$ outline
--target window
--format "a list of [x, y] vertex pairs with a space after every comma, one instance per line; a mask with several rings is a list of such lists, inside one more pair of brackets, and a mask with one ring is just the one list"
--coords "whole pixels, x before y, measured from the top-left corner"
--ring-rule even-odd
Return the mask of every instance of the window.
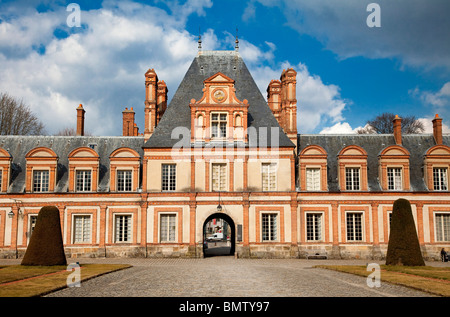
[[435, 225], [436, 229], [436, 240], [439, 241], [450, 241], [450, 214], [448, 213], [439, 213], [441, 214], [436, 214], [436, 221]]
[[387, 169], [388, 183], [388, 190], [402, 190], [402, 169], [400, 168], [389, 168]]
[[132, 191], [132, 171], [130, 170], [118, 170], [117, 173], [117, 190], [120, 191]]
[[176, 165], [172, 164], [163, 164], [162, 167], [162, 190], [165, 191], [175, 191], [176, 187]]
[[115, 242], [131, 242], [131, 215], [116, 215], [115, 218]]
[[307, 168], [306, 171], [306, 176], [307, 190], [313, 191], [318, 190], [320, 190], [320, 168]]
[[362, 241], [362, 213], [347, 213], [346, 217], [347, 227], [347, 241]]
[[307, 241], [318, 241], [322, 240], [322, 214], [314, 213], [309, 213], [306, 216]]
[[216, 163], [212, 164], [212, 190], [215, 191], [226, 191], [227, 189], [227, 176], [226, 169], [227, 165], [224, 163]]
[[3, 177], [2, 173], [3, 175], [3, 171], [1, 168], [0, 171], [0, 193], [2, 190], [2, 175]]
[[76, 173], [76, 191], [80, 192], [91, 191], [91, 171], [89, 170], [77, 170]]
[[162, 214], [160, 218], [160, 241], [163, 242], [174, 242], [176, 237], [176, 215], [174, 214]]
[[91, 239], [90, 240], [91, 226], [91, 217], [88, 215], [76, 215], [78, 216], [74, 216], [74, 243], [89, 243]]
[[37, 215], [32, 215], [34, 216], [30, 216], [29, 221], [30, 221], [29, 236], [30, 238], [34, 230], [36, 223], [37, 219]]
[[277, 182], [276, 176], [277, 164], [275, 163], [263, 163], [262, 166], [262, 187], [263, 191], [272, 191], [276, 190], [276, 180]]
[[33, 172], [33, 192], [47, 192], [49, 189], [49, 171], [47, 170], [44, 171], [36, 170], [34, 171]]
[[346, 168], [346, 190], [360, 190], [360, 169], [358, 168]]
[[433, 176], [434, 190], [442, 191], [446, 191], [448, 187], [447, 186], [447, 168], [433, 168]]
[[267, 213], [269, 214], [262, 214], [262, 240], [265, 241], [276, 241], [277, 239], [277, 214], [271, 214]]
[[226, 130], [227, 124], [227, 114], [225, 113], [212, 113], [211, 116], [211, 138], [226, 138], [227, 136]]

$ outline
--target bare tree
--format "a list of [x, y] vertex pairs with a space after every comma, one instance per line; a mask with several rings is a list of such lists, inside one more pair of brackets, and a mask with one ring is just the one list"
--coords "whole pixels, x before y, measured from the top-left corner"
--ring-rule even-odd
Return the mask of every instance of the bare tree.
[[[66, 127], [58, 131], [55, 135], [58, 136], [76, 136], [77, 134], [77, 132], [75, 128]], [[91, 136], [93, 135], [89, 132], [86, 132], [85, 130], [84, 136]]]
[[[393, 122], [395, 115], [391, 113], [384, 113], [371, 120], [368, 120], [365, 127], [357, 130], [358, 134], [393, 134]], [[415, 116], [412, 115], [408, 116], [401, 117], [402, 121], [402, 133], [406, 134], [410, 134], [423, 133], [424, 129], [424, 125], [421, 121], [417, 120]]]
[[18, 100], [6, 93], [0, 93], [0, 135], [41, 135], [45, 133], [44, 124], [34, 115], [29, 106]]

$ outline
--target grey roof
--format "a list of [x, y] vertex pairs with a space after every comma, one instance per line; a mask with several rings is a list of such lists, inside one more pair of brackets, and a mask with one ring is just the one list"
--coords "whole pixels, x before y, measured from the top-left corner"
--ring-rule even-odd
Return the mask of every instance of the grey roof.
[[[166, 148], [181, 145], [185, 147], [191, 147], [189, 134], [183, 138], [177, 134], [172, 138], [172, 131], [190, 131], [191, 120], [189, 103], [191, 99], [199, 100], [203, 96], [204, 80], [219, 72], [235, 80], [236, 97], [240, 100], [248, 99], [249, 104], [248, 114], [249, 142], [248, 146], [256, 146], [260, 144], [260, 138], [267, 133], [267, 146], [276, 146], [272, 141], [272, 132], [274, 132], [274, 139], [278, 135], [278, 147], [291, 147], [295, 146], [282, 130], [241, 57], [237, 51], [203, 51], [201, 55], [195, 57], [153, 134], [145, 144], [144, 148]], [[266, 142], [265, 137], [261, 142]]]
[[[339, 192], [338, 175], [338, 165], [337, 154], [345, 147], [351, 145], [357, 145], [363, 148], [367, 152], [368, 186], [368, 190], [376, 192], [381, 190], [378, 176], [378, 157], [382, 150], [389, 146], [396, 145], [393, 134], [366, 134], [336, 135], [319, 134], [315, 135], [298, 135], [298, 154], [306, 147], [310, 145], [319, 145], [327, 152], [328, 186], [329, 191], [334, 192]], [[402, 135], [402, 146], [408, 150], [410, 154], [410, 183], [411, 191], [428, 191], [423, 175], [423, 170], [424, 156], [428, 149], [436, 144], [432, 134], [418, 134], [414, 135]], [[443, 145], [450, 146], [450, 135], [443, 135]]]
[[115, 150], [122, 147], [128, 147], [138, 152], [141, 157], [143, 157], [143, 151], [142, 146], [144, 143], [144, 137], [91, 137], [85, 136], [81, 137], [53, 136], [0, 136], [0, 147], [7, 151], [12, 157], [10, 184], [8, 191], [10, 193], [23, 193], [25, 189], [26, 160], [25, 156], [31, 150], [38, 147], [46, 147], [52, 149], [58, 157], [57, 178], [55, 192], [68, 192], [68, 176], [69, 166], [68, 157], [71, 151], [77, 148], [85, 146], [94, 145], [94, 150], [98, 153], [100, 158], [99, 165], [99, 177], [98, 192], [109, 192], [109, 179], [110, 164], [109, 156]]

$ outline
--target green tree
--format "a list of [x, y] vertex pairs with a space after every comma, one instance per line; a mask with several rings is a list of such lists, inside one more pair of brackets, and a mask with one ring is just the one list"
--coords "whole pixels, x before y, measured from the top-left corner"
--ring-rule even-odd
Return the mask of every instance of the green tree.
[[391, 222], [390, 231], [386, 261], [386, 265], [424, 266], [425, 265], [421, 251], [414, 221], [411, 209], [411, 206], [409, 201], [405, 199], [399, 199], [394, 202]]
[[44, 206], [39, 212], [35, 227], [31, 236], [30, 241], [23, 259], [20, 265], [41, 266], [67, 265], [63, 244], [61, 227], [60, 216], [58, 208], [54, 206]]

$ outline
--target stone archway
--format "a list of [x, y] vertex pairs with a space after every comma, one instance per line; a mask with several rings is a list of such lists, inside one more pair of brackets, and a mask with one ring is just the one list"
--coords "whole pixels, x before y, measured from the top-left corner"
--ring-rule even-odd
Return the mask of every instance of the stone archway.
[[[235, 251], [236, 233], [236, 229], [235, 224], [231, 217], [223, 213], [218, 212], [211, 215], [204, 221], [203, 226], [203, 253], [205, 257], [211, 256], [230, 255], [234, 255]], [[228, 224], [230, 230], [227, 232], [228, 240], [225, 236], [223, 240], [213, 240], [207, 241], [208, 235], [207, 230], [207, 224], [214, 219], [221, 219]], [[219, 242], [219, 247], [216, 246]]]

